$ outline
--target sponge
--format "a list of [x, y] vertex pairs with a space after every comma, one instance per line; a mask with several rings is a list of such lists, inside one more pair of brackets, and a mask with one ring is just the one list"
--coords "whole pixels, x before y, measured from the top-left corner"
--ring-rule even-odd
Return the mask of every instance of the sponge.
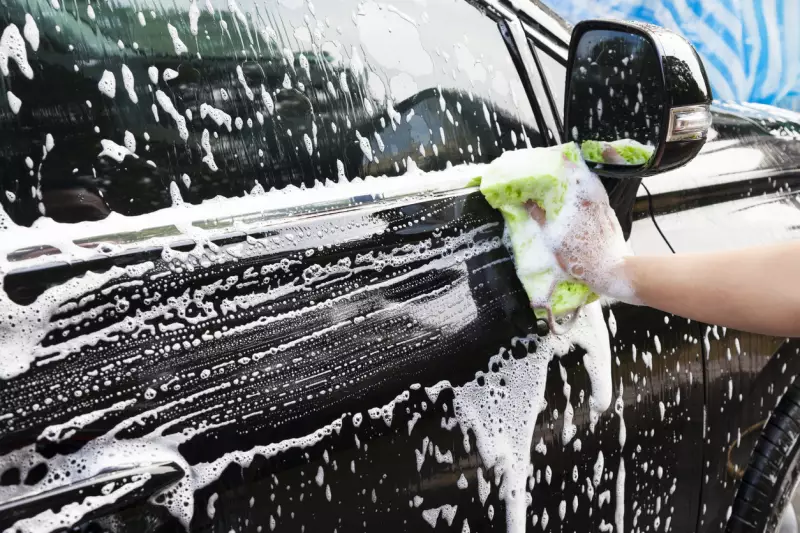
[[626, 165], [641, 165], [646, 163], [651, 159], [655, 147], [642, 144], [632, 139], [620, 139], [611, 142], [588, 140], [583, 142], [581, 146], [582, 155], [585, 160], [597, 163], [615, 163], [615, 161], [609, 159], [609, 155], [618, 155], [624, 160]]
[[539, 223], [532, 219], [524, 203], [534, 201], [546, 213], [547, 223], [557, 223], [568, 196], [569, 187], [574, 181], [576, 173], [590, 174], [575, 143], [568, 143], [548, 148], [537, 148], [507, 152], [487, 166], [481, 180], [480, 189], [488, 203], [501, 212], [506, 224], [506, 238], [514, 258], [517, 274], [531, 302], [538, 317], [545, 318], [547, 305], [554, 316], [560, 316], [576, 310], [582, 305], [598, 299], [596, 295], [584, 284], [570, 277], [561, 270], [552, 252], [545, 241]]

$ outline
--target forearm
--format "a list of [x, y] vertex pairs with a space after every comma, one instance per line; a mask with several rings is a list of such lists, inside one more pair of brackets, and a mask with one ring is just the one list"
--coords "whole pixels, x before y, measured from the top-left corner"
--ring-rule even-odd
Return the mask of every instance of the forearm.
[[791, 337], [800, 336], [800, 242], [767, 247], [706, 254], [677, 255], [658, 257], [628, 257], [623, 266], [625, 278], [629, 280], [636, 295], [645, 305], [702, 322], [758, 333]]

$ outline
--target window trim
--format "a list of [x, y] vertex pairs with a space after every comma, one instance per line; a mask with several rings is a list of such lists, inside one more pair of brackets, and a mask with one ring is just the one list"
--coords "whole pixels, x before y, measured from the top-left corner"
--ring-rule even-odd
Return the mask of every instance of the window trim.
[[537, 103], [542, 102], [539, 106], [544, 114], [548, 129], [552, 134], [554, 144], [561, 144], [563, 136], [563, 126], [558, 119], [558, 115], [554, 111], [553, 101], [539, 62], [534, 50], [530, 47], [527, 36], [520, 20], [516, 19], [509, 24], [516, 45], [520, 51], [525, 68], [532, 83]]
[[[552, 146], [564, 142], [563, 121], [547, 84], [547, 80], [535, 50], [529, 42], [531, 38], [540, 43], [560, 62], [566, 64], [569, 33], [565, 24], [560, 24], [542, 8], [534, 3], [522, 5], [514, 0], [467, 0], [479, 3], [493, 11], [501, 31], [518, 70], [541, 131], [545, 143]], [[532, 19], [535, 14], [545, 19], [540, 32], [533, 27], [541, 25], [542, 21]]]
[[563, 126], [560, 121], [557, 114], [553, 115], [553, 102], [546, 89], [546, 82], [527, 42], [525, 25], [517, 14], [521, 8], [512, 1], [513, 6], [507, 6], [507, 0], [467, 0], [468, 2], [479, 4], [490, 18], [496, 22], [503, 38], [506, 42], [512, 60], [517, 68], [520, 78], [526, 91], [526, 95], [533, 110], [544, 142], [546, 146], [561, 144]]
[[[541, 76], [545, 82], [544, 86], [550, 105], [553, 114], [559, 131], [561, 135], [562, 139], [566, 139], [566, 134], [564, 130], [563, 113], [563, 109], [559, 109], [555, 98], [551, 89], [548, 76], [539, 58], [539, 50], [536, 42], [533, 38], [529, 36], [527, 41]], [[562, 61], [560, 58], [549, 54], [546, 49], [541, 51], [566, 68], [566, 60]], [[566, 85], [566, 75], [564, 82]]]

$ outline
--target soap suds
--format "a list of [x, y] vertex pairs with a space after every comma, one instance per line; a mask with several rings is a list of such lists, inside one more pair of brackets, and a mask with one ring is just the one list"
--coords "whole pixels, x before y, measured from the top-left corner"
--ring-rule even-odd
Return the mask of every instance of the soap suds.
[[180, 38], [176, 28], [171, 24], [168, 23], [168, 32], [172, 40], [174, 49], [176, 54], [180, 55], [188, 53], [188, 49]]
[[178, 133], [182, 140], [186, 141], [189, 135], [186, 120], [176, 109], [173, 104], [171, 99], [161, 90], [156, 90], [156, 99], [164, 111], [172, 117], [175, 122], [178, 129]]
[[14, 114], [18, 114], [21, 108], [22, 102], [13, 92], [7, 90], [7, 96], [9, 107]]
[[124, 144], [126, 149], [132, 154], [136, 152], [136, 140], [134, 136], [131, 132], [126, 130], [124, 134]]
[[29, 79], [33, 79], [33, 70], [28, 62], [26, 46], [17, 26], [11, 22], [4, 30], [0, 38], [0, 72], [5, 76], [9, 76], [9, 59], [12, 59], [17, 65], [22, 74]]
[[615, 519], [616, 531], [625, 531], [624, 526], [625, 498], [625, 484], [626, 474], [625, 469], [624, 460], [621, 456], [616, 480], [616, 496]]
[[200, 114], [202, 119], [204, 119], [208, 116], [219, 126], [225, 125], [228, 131], [232, 132], [232, 117], [227, 113], [208, 104], [204, 103], [200, 105]]
[[121, 68], [121, 73], [123, 81], [123, 85], [130, 99], [134, 104], [138, 103], [138, 96], [135, 91], [135, 83], [133, 73], [127, 65], [123, 64]]
[[[545, 404], [544, 398], [547, 367], [553, 357], [566, 355], [574, 343], [588, 351], [584, 359], [592, 362], [587, 368], [593, 388], [594, 410], [598, 413], [608, 407], [611, 393], [610, 348], [607, 332], [599, 302], [585, 307], [570, 332], [563, 336], [550, 335], [544, 338], [530, 337], [515, 340], [513, 344], [520, 344], [528, 350], [528, 356], [520, 359], [503, 357], [505, 349], [490, 359], [489, 366], [498, 370], [478, 373], [475, 381], [453, 388], [454, 394], [453, 406], [466, 442], [468, 430], [474, 433], [479, 454], [487, 468], [493, 468], [497, 476], [502, 478], [501, 494], [506, 503], [508, 532], [515, 533], [524, 531], [527, 504], [525, 487], [531, 465], [530, 449], [536, 421]], [[480, 488], [482, 477], [479, 473], [478, 482]]]
[[40, 34], [36, 22], [32, 16], [29, 13], [25, 15], [25, 24], [23, 30], [23, 35], [30, 45], [33, 51], [38, 51], [40, 43]]
[[197, 0], [192, 0], [189, 9], [190, 31], [195, 37], [198, 35], [198, 23], [200, 15], [200, 10], [197, 4]]
[[114, 74], [105, 69], [100, 80], [98, 83], [98, 87], [99, 91], [109, 98], [114, 98], [116, 93], [116, 79]]

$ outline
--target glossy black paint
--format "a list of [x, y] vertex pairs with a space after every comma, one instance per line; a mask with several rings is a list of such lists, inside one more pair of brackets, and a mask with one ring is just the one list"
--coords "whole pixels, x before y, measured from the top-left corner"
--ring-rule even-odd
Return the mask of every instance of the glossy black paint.
[[[243, 340], [216, 340], [211, 346], [141, 363], [99, 398], [105, 407], [140, 389], [168, 384], [174, 377], [286, 342], [338, 322], [348, 322], [344, 330], [267, 357], [256, 366], [259, 370], [300, 357], [297, 372], [323, 371], [357, 357], [370, 357], [351, 374], [338, 370], [331, 380], [341, 388], [296, 407], [268, 411], [270, 404], [243, 394], [229, 397], [237, 408], [224, 416], [234, 424], [218, 428], [180, 451], [194, 464], [233, 451], [304, 435], [346, 413], [344, 428], [316, 446], [292, 449], [270, 458], [258, 456], [248, 468], [230, 465], [216, 482], [196, 492], [192, 531], [266, 531], [274, 522], [277, 531], [428, 530], [420, 510], [445, 504], [459, 505], [453, 531], [467, 518], [472, 531], [504, 531], [504, 508], [494, 484], [485, 505], [478, 500], [476, 487], [481, 461], [472, 437], [470, 452], [464, 448], [460, 429], [446, 429], [453, 420], [452, 392], [444, 390], [434, 402], [422, 388], [409, 390], [409, 400], [395, 407], [392, 425], [365, 415], [358, 429], [350, 422], [352, 414], [385, 404], [417, 382], [427, 387], [445, 378], [455, 386], [470, 381], [502, 347], [513, 357], [525, 356], [509, 339], [538, 332], [505, 249], [496, 242], [501, 233], [500, 219], [474, 191], [373, 210], [365, 207], [265, 225], [263, 235], [276, 237], [347, 227], [346, 242], [327, 237], [328, 247], [309, 261], [301, 243], [256, 251], [241, 264], [213, 266], [194, 276], [178, 275], [156, 256], [157, 270], [168, 273], [150, 287], [174, 295], [287, 258], [308, 263], [292, 266], [271, 283], [279, 285], [312, 263], [324, 264], [430, 239], [439, 247], [444, 239], [488, 225], [479, 235], [491, 248], [468, 257], [442, 253], [443, 268], [403, 279], [404, 267], [390, 268], [379, 275], [393, 283], [374, 292], [350, 295], [356, 283], [368, 283], [370, 274], [274, 301], [222, 322], [229, 327], [347, 293], [334, 307], [316, 309], [308, 318], [269, 328]], [[615, 486], [604, 478], [591, 503], [571, 477], [576, 466], [579, 481], [589, 477], [600, 450], [605, 455], [606, 471], [615, 474], [621, 457], [626, 463], [626, 528], [654, 526], [655, 508], [672, 509], [670, 531], [719, 532], [759, 426], [786, 385], [800, 370], [796, 343], [712, 329], [649, 309], [614, 305], [604, 315], [614, 314], [618, 332], [612, 338], [612, 380], [616, 397], [621, 383], [628, 439], [622, 450], [618, 441], [620, 418], [609, 408], [593, 435], [588, 428], [588, 405], [574, 401], [580, 451], [561, 442], [564, 406], [559, 363], [565, 367], [574, 395], [590, 388], [579, 352], [548, 366], [547, 409], [539, 419], [532, 443], [545, 442], [548, 455], [531, 450], [536, 471], [551, 465], [554, 479], [534, 486], [527, 525], [548, 510], [551, 530], [595, 531], [602, 521], [613, 523], [613, 505], [597, 506], [598, 494]], [[653, 195], [652, 212], [645, 197], [636, 198], [636, 182], [606, 182], [612, 201], [624, 225], [734, 201], [763, 191], [772, 194], [763, 201], [789, 202], [793, 194], [774, 191], [785, 186], [796, 192], [800, 148], [774, 131], [800, 131], [800, 125], [751, 110], [715, 108], [716, 135], [689, 168], [693, 181]], [[103, 418], [58, 445], [36, 439], [45, 426], [97, 407], [84, 398], [26, 413], [14, 431], [0, 430], [0, 454], [33, 443], [46, 454], [71, 454], [133, 412], [183, 398], [208, 385], [196, 383], [159, 393], [151, 402]], [[110, 361], [120, 361], [163, 340], [143, 333], [90, 349], [62, 364], [43, 365], [0, 385], [0, 405], [28, 406], [42, 397], [36, 383], [77, 383]], [[184, 528], [161, 506], [141, 502], [78, 525], [83, 531], [180, 531]], [[40, 148], [35, 141], [46, 129], [29, 108], [18, 136], [9, 115], [0, 130], [12, 155], [2, 159], [5, 180], [25, 179], [14, 157]], [[56, 266], [11, 277], [7, 290], [19, 301], [29, 301], [68, 268], [70, 276], [86, 272], [88, 265]], [[721, 177], [703, 165], [717, 154], [742, 154], [734, 149], [752, 149], [763, 156], [757, 169], [730, 174], [731, 183], [702, 186], [704, 180]], [[128, 184], [120, 199], [133, 192], [144, 200], [128, 213], [144, 212], [169, 204], [164, 188]], [[59, 114], [51, 123], [77, 130], [71, 156], [93, 158], [100, 149], [80, 136], [93, 118], [69, 124]], [[266, 373], [260, 382], [241, 385], [244, 392], [287, 385], [292, 398], [302, 399], [307, 391], [292, 378]], [[336, 172], [324, 165], [282, 172], [276, 163], [274, 186], [315, 176]], [[87, 218], [85, 196], [48, 204], [66, 220]], [[431, 116], [440, 94], [421, 91], [403, 110]], [[348, 177], [386, 167], [369, 163], [346, 142]], [[418, 472], [416, 460], [426, 435], [430, 445], [453, 453], [453, 463], [440, 463], [430, 452]], [[225, 172], [233, 195], [252, 186], [249, 166]], [[463, 123], [462, 140], [483, 134], [479, 101], [469, 110], [481, 119]], [[210, 377], [216, 384], [246, 376], [252, 370], [223, 367]], [[134, 295], [138, 289], [109, 283], [110, 292], [95, 291], [100, 300]], [[130, 432], [133, 437], [189, 411], [179, 411]], [[71, 79], [70, 69], [53, 60], [51, 79]], [[382, 223], [393, 229], [377, 236], [357, 228]], [[210, 175], [198, 195], [202, 199], [218, 190]], [[10, 210], [18, 222], [31, 222], [33, 211]], [[176, 132], [165, 128], [163, 150], [168, 154]], [[219, 241], [221, 247], [243, 246], [241, 235]], [[225, 298], [253, 293], [252, 289], [228, 287]], [[314, 478], [322, 466], [331, 499]], [[444, 92], [445, 99], [468, 105], [464, 94]], [[562, 525], [557, 513], [560, 502], [567, 501], [567, 518]], [[14, 472], [0, 472], [0, 484], [14, 483]], [[132, 177], [152, 170], [136, 165], [126, 168]], [[99, 111], [114, 129], [114, 109]], [[217, 494], [213, 519], [206, 510], [212, 494]], [[120, 321], [125, 316], [111, 309], [103, 318]], [[378, 313], [365, 323], [356, 321], [366, 310]], [[441, 162], [420, 158], [417, 163], [433, 168]], [[504, 131], [514, 120], [498, 113]], [[468, 482], [466, 491], [456, 487], [462, 473]], [[484, 145], [487, 160], [500, 153]], [[728, 380], [734, 380], [734, 398], [728, 398]], [[241, 415], [260, 410], [264, 414], [244, 420]], [[0, 517], [0, 529], [10, 525], [6, 514]], [[652, 355], [652, 366], [645, 365], [643, 351]], [[739, 429], [743, 435], [739, 446], [732, 445]], [[532, 119], [527, 131], [536, 145]], [[577, 512], [572, 510], [572, 497], [579, 496]], [[421, 414], [411, 431], [412, 412]], [[397, 133], [398, 143], [414, 131]], [[666, 404], [663, 421], [658, 402]], [[708, 228], [692, 227], [699, 236]], [[743, 355], [734, 347], [738, 336]]]

